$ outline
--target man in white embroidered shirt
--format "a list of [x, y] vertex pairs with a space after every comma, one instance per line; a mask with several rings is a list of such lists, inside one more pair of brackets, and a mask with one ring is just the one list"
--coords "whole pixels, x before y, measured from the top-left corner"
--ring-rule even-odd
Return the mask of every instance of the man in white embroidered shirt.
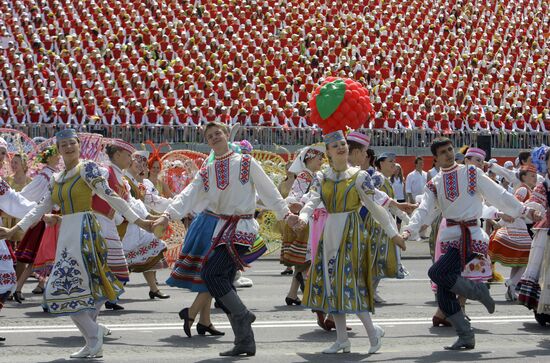
[[417, 157], [415, 160], [415, 170], [408, 174], [406, 178], [405, 187], [407, 202], [411, 203], [415, 203], [416, 199], [416, 196], [423, 194], [424, 190], [427, 180], [427, 173], [423, 170], [424, 162], [422, 157]]
[[259, 226], [254, 217], [257, 195], [268, 209], [273, 210], [280, 221], [291, 215], [287, 204], [260, 165], [251, 155], [239, 154], [230, 149], [228, 143], [229, 133], [225, 125], [215, 122], [210, 122], [205, 127], [204, 133], [205, 139], [214, 152], [214, 158], [205, 162], [191, 183], [177, 196], [159, 219], [155, 222], [154, 227], [160, 226], [166, 227], [169, 219], [181, 219], [195, 208], [201, 202], [207, 201], [210, 214], [219, 219], [209, 232], [205, 227], [201, 232], [213, 236], [211, 249], [202, 262], [201, 277], [204, 281], [211, 295], [216, 299], [227, 314], [235, 335], [235, 346], [227, 352], [219, 353], [223, 356], [255, 355], [256, 349], [253, 331], [251, 325], [255, 320], [255, 315], [249, 311], [236, 293], [232, 284], [237, 270], [241, 270], [248, 265], [244, 261], [257, 236]]
[[443, 138], [434, 140], [431, 146], [431, 152], [441, 167], [441, 171], [431, 180], [426, 185], [421, 204], [412, 215], [409, 225], [404, 228], [403, 238], [408, 239], [411, 235], [416, 236], [422, 226], [430, 224], [440, 212], [447, 222], [447, 228], [440, 230], [441, 248], [447, 251], [428, 271], [429, 278], [437, 284], [437, 298], [439, 307], [456, 329], [458, 338], [454, 344], [445, 348], [450, 350], [473, 349], [475, 345], [475, 337], [469, 322], [462, 311], [456, 295], [464, 296], [468, 299], [480, 301], [491, 314], [495, 309], [495, 304], [485, 284], [473, 282], [460, 276], [465, 264], [477, 255], [485, 255], [487, 251], [486, 235], [483, 234], [479, 224], [484, 200], [510, 216], [515, 217], [526, 215], [533, 220], [539, 220], [540, 216], [534, 210], [527, 208], [500, 186], [492, 181], [483, 171], [472, 165], [467, 166], [455, 164], [455, 153], [451, 140]]

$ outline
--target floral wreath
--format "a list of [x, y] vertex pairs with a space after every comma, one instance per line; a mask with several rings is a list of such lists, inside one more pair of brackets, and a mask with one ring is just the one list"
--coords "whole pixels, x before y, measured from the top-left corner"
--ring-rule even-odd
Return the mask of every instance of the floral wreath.
[[56, 145], [53, 145], [48, 147], [37, 155], [36, 157], [36, 161], [43, 164], [46, 164], [49, 158], [54, 156], [58, 154], [58, 151]]

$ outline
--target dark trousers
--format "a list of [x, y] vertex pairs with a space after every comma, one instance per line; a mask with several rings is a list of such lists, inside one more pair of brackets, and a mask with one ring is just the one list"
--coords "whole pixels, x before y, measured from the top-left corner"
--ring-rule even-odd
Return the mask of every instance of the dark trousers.
[[[437, 284], [437, 294], [438, 306], [445, 314], [447, 317], [453, 315], [461, 310], [456, 294], [449, 290], [455, 285], [457, 278], [461, 277], [462, 270], [460, 252], [457, 248], [449, 248], [448, 251], [435, 262], [429, 270], [428, 274], [431, 280]], [[472, 255], [465, 259], [468, 261], [475, 257]]]
[[[201, 277], [205, 283], [210, 293], [214, 298], [218, 298], [224, 296], [233, 289], [233, 282], [236, 276], [237, 268], [235, 262], [227, 250], [226, 246], [220, 245], [211, 252], [206, 263], [203, 267], [201, 273]], [[247, 251], [247, 247], [235, 246], [240, 255]]]

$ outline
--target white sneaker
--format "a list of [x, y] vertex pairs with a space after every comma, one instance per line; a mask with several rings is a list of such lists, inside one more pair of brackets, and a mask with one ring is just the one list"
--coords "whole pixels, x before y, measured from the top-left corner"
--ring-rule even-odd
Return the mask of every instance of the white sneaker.
[[375, 353], [381, 348], [382, 344], [382, 337], [384, 337], [385, 333], [384, 329], [378, 325], [374, 325], [376, 332], [375, 342], [374, 345], [371, 341], [371, 346], [369, 349], [368, 354], [373, 354]]
[[71, 354], [70, 357], [71, 358], [84, 358], [89, 356], [90, 354], [90, 350], [87, 346], [82, 347], [79, 351]]
[[108, 336], [112, 334], [112, 331], [106, 326], [102, 324], [98, 324], [100, 328], [101, 330], [102, 328], [103, 334], [104, 337]]
[[240, 277], [240, 278], [235, 280], [233, 283], [234, 287], [239, 288], [253, 287], [253, 283], [251, 279], [244, 277]]
[[350, 353], [351, 349], [351, 342], [348, 340], [344, 341], [346, 342], [341, 343], [337, 341], [330, 347], [322, 351], [323, 354], [335, 354], [342, 350], [344, 354], [345, 353]]
[[380, 303], [384, 303], [387, 301], [381, 297], [378, 292], [377, 290], [374, 295], [374, 302], [380, 304]]
[[103, 327], [100, 325], [98, 325], [98, 330], [97, 337], [98, 341], [94, 346], [89, 349], [90, 352], [89, 356], [92, 357], [99, 358], [103, 356], [103, 352], [102, 350], [104, 334], [105, 333]]

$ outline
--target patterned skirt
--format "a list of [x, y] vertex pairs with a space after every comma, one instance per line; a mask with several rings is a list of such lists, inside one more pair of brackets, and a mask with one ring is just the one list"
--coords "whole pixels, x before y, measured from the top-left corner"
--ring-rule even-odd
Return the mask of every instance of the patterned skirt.
[[490, 240], [488, 254], [493, 262], [500, 262], [502, 265], [512, 267], [519, 267], [526, 266], [528, 263], [532, 240], [525, 224], [523, 224], [523, 228], [519, 226], [515, 226], [511, 225], [502, 227], [493, 233]]
[[156, 238], [153, 234], [142, 229], [134, 224], [129, 224], [122, 242], [128, 266], [130, 272], [143, 272], [165, 268], [169, 265], [164, 258], [164, 253], [167, 247], [165, 242]]
[[76, 313], [85, 310], [95, 309], [96, 304], [101, 304], [106, 300], [115, 302], [124, 291], [122, 285], [107, 264], [107, 245], [100, 231], [99, 225], [94, 214], [87, 212], [81, 212], [62, 216], [59, 232], [55, 262], [45, 288], [44, 297], [45, 305], [50, 313], [60, 315]]
[[322, 238], [319, 242], [318, 249], [307, 280], [303, 298], [304, 305], [314, 310], [324, 311], [326, 313], [356, 313], [374, 310], [372, 287], [372, 275], [369, 265], [370, 253], [365, 235], [361, 218], [357, 212], [329, 214], [325, 226]]
[[545, 261], [550, 259], [550, 251], [547, 247], [548, 241], [547, 229], [537, 229], [532, 242], [528, 263], [526, 269], [516, 287], [516, 291], [518, 292], [518, 302], [522, 305], [537, 312], [542, 293], [541, 284], [544, 286], [544, 273], [550, 266], [545, 266]]
[[303, 266], [309, 264], [309, 262], [306, 257], [307, 255], [308, 244], [309, 228], [305, 228], [297, 232], [292, 229], [286, 223], [283, 228], [282, 237], [283, 242], [282, 243], [280, 260], [281, 264], [288, 266]]
[[36, 257], [45, 228], [45, 223], [41, 220], [37, 225], [29, 229], [26, 233], [23, 238], [18, 244], [15, 254], [16, 258], [18, 262], [30, 264], [33, 263]]
[[112, 272], [113, 272], [120, 282], [124, 283], [129, 281], [129, 271], [120, 236], [114, 221], [100, 214], [96, 214], [97, 218], [101, 227], [101, 232], [107, 244], [108, 252], [107, 263]]
[[211, 248], [213, 234], [219, 218], [206, 212], [203, 212], [196, 216], [192, 222], [185, 237], [180, 254], [169, 277], [166, 282], [169, 286], [188, 289], [194, 292], [207, 292], [208, 290], [201, 276], [202, 263], [205, 256]]
[[405, 275], [403, 266], [401, 265], [400, 252], [397, 246], [391, 241], [378, 222], [377, 223], [369, 212], [366, 218], [366, 231], [370, 244], [370, 253], [372, 257], [372, 261], [371, 270], [372, 268], [374, 278], [392, 278], [403, 279]]
[[14, 257], [4, 240], [0, 240], [0, 311], [3, 306], [3, 304], [7, 297], [11, 292], [16, 283], [16, 274], [14, 268]]

